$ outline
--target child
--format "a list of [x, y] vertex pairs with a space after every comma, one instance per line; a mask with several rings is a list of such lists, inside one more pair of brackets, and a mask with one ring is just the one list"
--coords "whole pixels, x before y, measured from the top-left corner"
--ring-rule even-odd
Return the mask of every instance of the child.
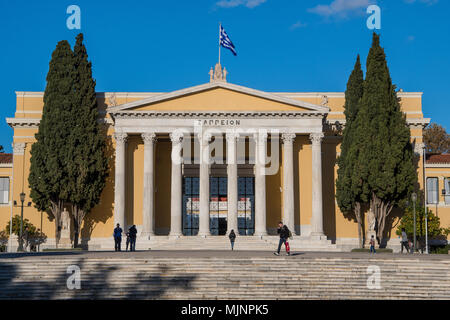
[[[126, 235], [126, 250], [127, 252], [131, 241], [130, 235], [130, 232], [127, 232]], [[131, 250], [133, 248], [130, 248], [130, 252]]]
[[375, 245], [375, 240], [373, 235], [372, 234], [370, 241], [370, 251], [371, 255], [372, 253], [376, 254]]

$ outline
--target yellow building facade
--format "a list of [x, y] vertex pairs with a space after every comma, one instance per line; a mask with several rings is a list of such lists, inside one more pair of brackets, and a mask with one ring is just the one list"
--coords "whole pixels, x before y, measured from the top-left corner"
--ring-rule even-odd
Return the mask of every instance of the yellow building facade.
[[[110, 174], [99, 204], [85, 219], [81, 234], [82, 243], [92, 248], [105, 249], [114, 247], [111, 238], [115, 224], [127, 227], [136, 224], [142, 242], [160, 238], [207, 237], [221, 237], [233, 229], [241, 235], [260, 239], [274, 237], [278, 221], [283, 221], [296, 235], [296, 241], [321, 244], [326, 243], [343, 250], [356, 247], [358, 242], [357, 223], [340, 212], [335, 200], [336, 160], [340, 153], [341, 132], [345, 122], [344, 109], [345, 95], [341, 92], [265, 92], [229, 83], [220, 65], [206, 84], [166, 93], [97, 93], [101, 121], [105, 127], [110, 163]], [[13, 163], [0, 168], [0, 175], [10, 179], [9, 202], [0, 206], [0, 227], [4, 228], [12, 215], [20, 214], [20, 207], [13, 205], [23, 190], [30, 202], [28, 180], [30, 164], [30, 149], [35, 140], [43, 108], [43, 92], [16, 92], [17, 100], [15, 117], [5, 119], [14, 130]], [[431, 121], [422, 116], [422, 92], [399, 92], [401, 107], [406, 116], [417, 157], [419, 184], [423, 186], [423, 128]], [[54, 246], [54, 222], [33, 207], [24, 207], [24, 217], [44, 232], [48, 238], [46, 246]], [[444, 226], [450, 226], [450, 206], [441, 204], [439, 215]], [[394, 229], [388, 235], [388, 245], [399, 245]], [[398, 218], [394, 218], [390, 227], [395, 228]]]

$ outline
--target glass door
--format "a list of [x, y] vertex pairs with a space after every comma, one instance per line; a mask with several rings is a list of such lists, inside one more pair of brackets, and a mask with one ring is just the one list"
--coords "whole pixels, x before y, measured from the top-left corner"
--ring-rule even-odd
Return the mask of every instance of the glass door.
[[227, 214], [228, 210], [227, 205], [227, 177], [210, 177], [210, 231], [212, 235], [225, 235], [227, 230]]
[[240, 235], [253, 235], [255, 227], [255, 215], [254, 208], [255, 210], [254, 199], [254, 177], [239, 177], [238, 180], [238, 230]]
[[193, 236], [198, 234], [199, 228], [199, 177], [184, 177], [183, 180], [183, 235], [188, 236]]

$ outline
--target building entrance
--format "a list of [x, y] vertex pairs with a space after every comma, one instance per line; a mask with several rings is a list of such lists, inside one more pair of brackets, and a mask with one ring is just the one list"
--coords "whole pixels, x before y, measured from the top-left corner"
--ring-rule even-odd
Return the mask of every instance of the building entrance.
[[[227, 177], [210, 177], [210, 229], [211, 235], [226, 235], [228, 214]], [[188, 236], [194, 236], [198, 234], [199, 226], [199, 177], [183, 177], [183, 235]], [[254, 235], [254, 177], [238, 177], [238, 231], [240, 235]]]

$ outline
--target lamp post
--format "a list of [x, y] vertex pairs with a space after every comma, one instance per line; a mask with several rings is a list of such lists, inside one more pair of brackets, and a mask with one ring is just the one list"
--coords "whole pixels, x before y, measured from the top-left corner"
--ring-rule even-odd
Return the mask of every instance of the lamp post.
[[19, 243], [18, 252], [22, 252], [24, 251], [23, 244], [23, 211], [25, 198], [25, 194], [23, 191], [21, 194], [20, 192], [21, 209], [21, 213], [20, 228]]
[[417, 195], [416, 193], [412, 193], [411, 195], [411, 199], [413, 203], [413, 207], [414, 223], [414, 231], [413, 248], [414, 249], [413, 254], [416, 250], [416, 205]]

